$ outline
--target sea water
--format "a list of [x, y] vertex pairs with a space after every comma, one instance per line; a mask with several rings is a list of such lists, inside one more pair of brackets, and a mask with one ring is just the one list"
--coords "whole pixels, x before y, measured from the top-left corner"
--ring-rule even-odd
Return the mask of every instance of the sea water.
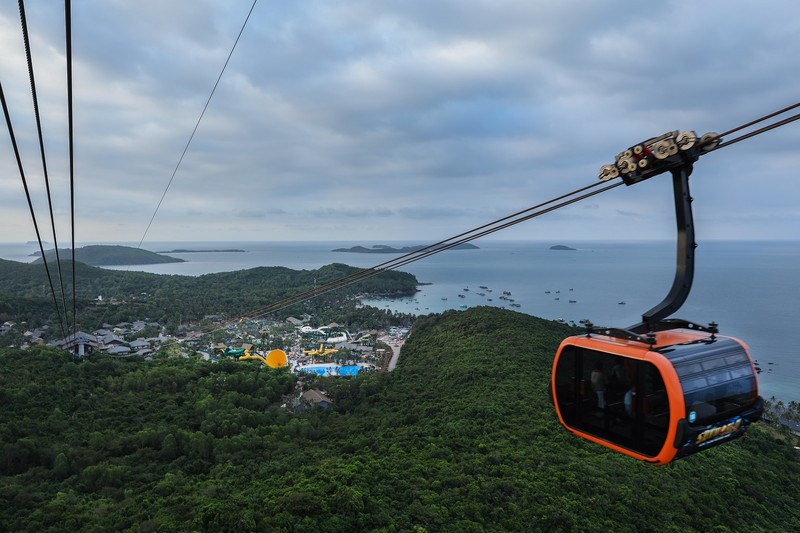
[[[600, 326], [625, 327], [641, 321], [641, 315], [662, 300], [671, 287], [675, 269], [676, 246], [672, 241], [620, 242], [577, 242], [477, 241], [478, 250], [449, 250], [401, 267], [423, 283], [414, 297], [366, 300], [369, 305], [419, 315], [487, 304], [550, 319], [577, 323], [586, 319]], [[800, 242], [743, 242], [719, 241], [699, 243], [693, 288], [688, 299], [676, 316], [699, 323], [718, 322], [721, 333], [745, 340], [763, 372], [759, 375], [762, 396], [800, 402], [800, 358], [794, 345], [794, 332], [800, 325], [800, 307], [797, 302], [800, 291]], [[203, 252], [170, 254], [188, 262], [156, 265], [121, 266], [112, 268], [166, 274], [196, 275], [266, 266], [283, 266], [294, 269], [313, 269], [335, 262], [368, 268], [400, 256], [395, 254], [363, 254], [331, 251], [363, 243], [342, 242], [190, 243], [149, 243], [143, 247], [154, 252], [178, 249], [204, 250], [239, 249], [243, 252]], [[0, 258], [31, 262], [36, 245], [0, 244]], [[551, 250], [551, 244], [564, 244], [575, 250]], [[398, 247], [415, 243], [381, 243]], [[501, 300], [504, 291], [512, 294]]]

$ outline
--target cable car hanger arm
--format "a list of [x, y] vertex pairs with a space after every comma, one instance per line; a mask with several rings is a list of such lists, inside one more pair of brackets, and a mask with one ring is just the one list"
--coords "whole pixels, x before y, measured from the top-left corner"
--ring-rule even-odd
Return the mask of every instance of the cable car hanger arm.
[[650, 344], [656, 342], [647, 333], [683, 327], [717, 333], [716, 323], [706, 327], [678, 319], [666, 320], [669, 316], [678, 311], [688, 297], [693, 281], [696, 243], [688, 179], [692, 172], [694, 163], [704, 154], [717, 147], [722, 139], [715, 133], [707, 133], [700, 138], [691, 130], [680, 133], [673, 131], [640, 143], [618, 154], [614, 164], [601, 167], [599, 178], [604, 181], [620, 176], [626, 185], [632, 185], [666, 172], [672, 173], [677, 235], [676, 268], [675, 275], [671, 289], [662, 301], [642, 315], [642, 321], [624, 330], [596, 329], [592, 326], [587, 328], [588, 333], [606, 331], [612, 335]]
[[653, 332], [658, 330], [660, 322], [679, 310], [688, 297], [693, 282], [696, 244], [691, 204], [692, 200], [689, 191], [688, 179], [693, 167], [689, 163], [671, 170], [673, 182], [673, 190], [675, 207], [677, 235], [676, 268], [672, 287], [666, 296], [660, 303], [644, 313], [641, 322], [629, 327], [630, 331], [637, 333]]

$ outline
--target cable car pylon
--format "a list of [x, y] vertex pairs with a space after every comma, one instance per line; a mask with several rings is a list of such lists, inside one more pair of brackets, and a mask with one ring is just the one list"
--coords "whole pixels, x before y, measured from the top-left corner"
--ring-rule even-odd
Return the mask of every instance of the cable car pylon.
[[642, 321], [627, 328], [601, 328], [587, 323], [585, 335], [572, 336], [562, 341], [553, 363], [551, 391], [559, 421], [574, 434], [640, 460], [661, 465], [742, 436], [750, 424], [760, 419], [763, 411], [763, 400], [758, 394], [756, 368], [745, 344], [738, 339], [718, 335], [717, 323], [711, 322], [708, 326], [669, 317], [679, 310], [688, 297], [693, 283], [696, 245], [688, 179], [699, 156], [719, 146], [720, 136], [711, 132], [699, 138], [694, 132], [674, 131], [646, 141], [620, 153], [613, 165], [604, 165], [599, 172], [603, 182], [620, 176], [626, 185], [632, 185], [666, 172], [672, 173], [677, 235], [676, 273], [671, 289], [661, 302], [643, 314]]

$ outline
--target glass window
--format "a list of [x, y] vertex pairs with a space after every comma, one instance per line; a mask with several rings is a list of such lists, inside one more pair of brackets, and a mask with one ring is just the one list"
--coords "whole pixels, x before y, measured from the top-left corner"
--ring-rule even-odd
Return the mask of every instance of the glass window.
[[682, 379], [681, 382], [684, 393], [691, 391], [703, 388], [707, 386], [707, 380], [703, 375], [698, 377], [694, 377], [690, 379]]
[[579, 380], [580, 372], [576, 365], [577, 359], [577, 351], [575, 347], [567, 346], [563, 349], [559, 359], [555, 377], [555, 392], [559, 410], [565, 422], [569, 425], [573, 424], [576, 413], [577, 406], [582, 395], [579, 389], [580, 379]]
[[718, 357], [709, 359], [702, 362], [702, 366], [704, 370], [712, 370], [716, 368], [724, 367], [727, 363], [725, 357]]
[[730, 355], [725, 357], [726, 364], [730, 365], [734, 365], [738, 363], [745, 363], [749, 365], [749, 361], [744, 351], [742, 350]]
[[730, 373], [732, 379], [747, 377], [752, 377], [752, 369], [749, 365], [745, 367], [740, 367], [731, 369]]
[[669, 425], [669, 404], [663, 380], [657, 368], [650, 363], [587, 349], [569, 346], [562, 351], [556, 370], [555, 383], [557, 400], [562, 417], [568, 426], [593, 435], [614, 444], [648, 456], [657, 455], [664, 445]]
[[[730, 344], [726, 350], [716, 349], [707, 353], [701, 351], [691, 354], [694, 360], [690, 363], [682, 363], [676, 366], [685, 397], [686, 417], [693, 425], [707, 425], [732, 416], [751, 405], [756, 400], [757, 388], [754, 371], [746, 354], [739, 344]], [[698, 362], [702, 365], [702, 370], [698, 370]]]
[[717, 371], [709, 374], [706, 379], [710, 385], [714, 385], [730, 381], [730, 372], [725, 370], [721, 371]]
[[683, 365], [676, 369], [679, 376], [689, 375], [692, 374], [697, 373], [702, 371], [702, 366], [698, 363], [693, 364], [689, 364]]

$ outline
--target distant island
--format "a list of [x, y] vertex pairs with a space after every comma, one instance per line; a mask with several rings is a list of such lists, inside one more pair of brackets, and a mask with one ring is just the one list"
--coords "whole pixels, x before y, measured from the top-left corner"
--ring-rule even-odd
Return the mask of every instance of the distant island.
[[[425, 245], [407, 246], [400, 248], [396, 248], [385, 245], [374, 245], [373, 247], [369, 248], [362, 246], [354, 246], [350, 248], [339, 248], [331, 251], [335, 252], [362, 253], [370, 254], [393, 253], [409, 253], [417, 251], [425, 247]], [[466, 250], [479, 249], [479, 247], [469, 243], [462, 243], [451, 248], [451, 249]]]
[[554, 245], [550, 247], [550, 250], [567, 250], [574, 251], [577, 249], [568, 246], [562, 245]]
[[[176, 258], [137, 248], [117, 245], [91, 245], [75, 249], [75, 260], [93, 266], [143, 265], [168, 263], [187, 262], [183, 259]], [[72, 260], [72, 249], [59, 249], [59, 256], [62, 261]], [[48, 262], [55, 262], [56, 254], [54, 249], [45, 250], [45, 256]], [[41, 252], [35, 252], [30, 256], [41, 256]], [[41, 263], [43, 258], [39, 257], [34, 263]]]
[[160, 254], [181, 253], [244, 253], [246, 250], [236, 249], [173, 249], [175, 250], [163, 251], [158, 251], [154, 253]]

